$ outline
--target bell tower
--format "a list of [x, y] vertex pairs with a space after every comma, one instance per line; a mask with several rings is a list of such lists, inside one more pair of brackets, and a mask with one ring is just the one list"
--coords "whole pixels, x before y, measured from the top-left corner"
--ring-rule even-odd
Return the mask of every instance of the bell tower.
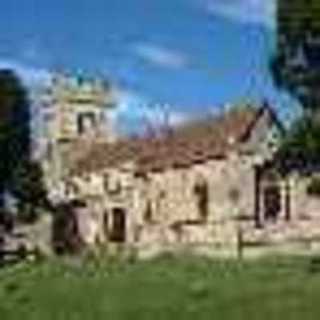
[[73, 76], [67, 76], [63, 74], [55, 74], [50, 85], [45, 92], [46, 105], [51, 116], [48, 117], [46, 124], [48, 138], [56, 142], [61, 141], [70, 141], [83, 137], [87, 135], [91, 136], [95, 135], [111, 142], [115, 139], [110, 117], [108, 120], [108, 113], [110, 114], [115, 107], [115, 96], [114, 91], [110, 84], [98, 78], [89, 78], [81, 75]]
[[45, 89], [41, 98], [41, 102], [45, 132], [45, 138], [47, 142], [46, 152], [43, 160], [44, 168], [47, 173], [48, 181], [59, 181], [66, 173], [69, 165], [72, 160], [73, 153], [84, 151], [86, 146], [98, 141], [112, 143], [116, 140], [116, 136], [113, 126], [111, 114], [114, 110], [116, 106], [115, 90], [109, 83], [99, 78], [92, 78], [82, 75], [69, 75], [57, 73], [52, 76], [51, 82]]

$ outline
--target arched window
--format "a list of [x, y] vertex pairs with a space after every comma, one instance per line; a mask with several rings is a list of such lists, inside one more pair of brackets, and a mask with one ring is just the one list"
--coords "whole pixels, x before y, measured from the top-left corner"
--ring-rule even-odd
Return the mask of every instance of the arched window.
[[147, 203], [144, 213], [144, 221], [147, 223], [151, 223], [153, 218], [152, 205], [150, 200], [148, 200]]
[[200, 180], [195, 184], [194, 189], [194, 193], [196, 197], [198, 212], [200, 220], [205, 221], [207, 220], [209, 213], [209, 194], [208, 185], [206, 181], [202, 180]]
[[84, 113], [79, 113], [77, 116], [77, 130], [78, 134], [83, 134], [88, 132], [88, 130], [93, 130], [91, 129], [95, 128], [96, 124], [95, 114], [92, 112], [88, 112]]

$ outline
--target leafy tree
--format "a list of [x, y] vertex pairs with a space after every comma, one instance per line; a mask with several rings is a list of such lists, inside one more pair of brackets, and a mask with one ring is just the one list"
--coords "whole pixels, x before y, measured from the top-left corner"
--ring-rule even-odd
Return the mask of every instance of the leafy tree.
[[42, 183], [40, 167], [31, 159], [31, 138], [30, 121], [31, 117], [30, 104], [27, 91], [13, 70], [0, 70], [0, 173], [0, 208], [3, 212], [5, 207], [4, 198], [4, 194], [7, 192], [11, 193], [17, 200], [19, 208], [24, 210], [34, 208], [44, 204], [45, 200], [45, 190]]
[[19, 163], [19, 158], [24, 157], [30, 153], [30, 145], [29, 122], [30, 118], [29, 113], [29, 104], [26, 92], [16, 75], [10, 70], [1, 70], [0, 73], [0, 151], [1, 155], [0, 168], [0, 206], [3, 207], [3, 197], [4, 193], [12, 182], [12, 179], [15, 169]]
[[315, 156], [320, 153], [320, 125], [317, 123], [312, 121], [307, 117], [303, 117], [298, 119], [292, 124], [291, 128], [288, 132], [283, 142], [282, 149], [285, 151], [289, 152], [289, 150], [296, 153], [303, 152], [307, 155], [311, 156]]
[[320, 81], [320, 0], [278, 0], [277, 13], [277, 47], [276, 54], [271, 65], [276, 85], [288, 91], [298, 98], [308, 116], [313, 115], [320, 107], [320, 93], [319, 89]]
[[21, 162], [20, 165], [16, 169], [13, 178], [13, 184], [11, 187], [11, 191], [13, 195], [18, 201], [17, 205], [19, 210], [19, 218], [26, 222], [31, 222], [35, 220], [40, 212], [44, 209], [49, 210], [53, 209], [47, 198], [47, 193], [44, 184], [42, 171], [38, 162], [27, 160], [25, 162]]
[[286, 90], [299, 100], [304, 112], [302, 116], [295, 121], [288, 130], [278, 154], [282, 164], [288, 169], [295, 167], [304, 170], [319, 163], [320, 153], [320, 51], [320, 0], [278, 0], [277, 13], [277, 42], [276, 53], [271, 63], [271, 67], [275, 83], [280, 88]]

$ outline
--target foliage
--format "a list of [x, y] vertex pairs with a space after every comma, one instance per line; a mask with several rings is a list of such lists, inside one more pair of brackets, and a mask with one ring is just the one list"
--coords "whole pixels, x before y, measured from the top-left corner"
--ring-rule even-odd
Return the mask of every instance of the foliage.
[[289, 91], [298, 98], [306, 110], [313, 112], [319, 108], [320, 104], [319, 84], [320, 80], [320, 4], [318, 0], [308, 0], [310, 1], [300, 0], [291, 1], [285, 0], [278, 0], [277, 29], [278, 37], [276, 54], [271, 64], [271, 68], [274, 76], [275, 82], [278, 86]]
[[320, 314], [318, 299], [320, 292], [320, 273], [310, 271], [310, 260], [306, 258], [270, 258], [257, 261], [241, 262], [230, 260], [212, 261], [202, 258], [182, 257], [176, 258], [170, 257], [138, 262], [131, 264], [120, 261], [112, 261], [102, 266], [83, 264], [64, 265], [60, 261], [38, 264], [25, 264], [8, 269], [0, 270], [0, 312], [2, 320], [29, 319], [35, 320], [66, 319], [70, 320], [111, 319], [115, 320], [128, 319], [178, 319], [224, 319], [228, 320], [255, 319], [288, 319], [292, 320], [309, 319], [318, 319]]
[[12, 70], [0, 70], [0, 132], [1, 142], [2, 150], [8, 152], [10, 161], [7, 165], [15, 166], [20, 160], [21, 156], [30, 153], [30, 106], [27, 92], [18, 78]]
[[47, 195], [43, 179], [42, 171], [40, 167], [39, 163], [27, 159], [23, 162], [21, 161], [20, 165], [16, 168], [13, 177], [13, 184], [11, 188], [11, 191], [15, 198], [19, 200], [18, 202], [19, 218], [25, 222], [33, 222], [37, 217], [40, 212], [44, 209], [50, 210], [51, 206], [47, 199]]
[[307, 188], [307, 192], [309, 195], [319, 197], [320, 195], [320, 181], [319, 177], [313, 177], [309, 183]]
[[317, 123], [307, 118], [303, 117], [303, 118], [298, 119], [293, 123], [284, 140], [282, 146], [283, 150], [288, 150], [290, 149], [298, 152], [301, 151], [310, 157], [313, 157], [320, 153], [320, 123]]
[[1, 156], [0, 161], [0, 208], [4, 209], [4, 200], [3, 196], [5, 192], [9, 192], [16, 197], [20, 211], [28, 215], [32, 214], [33, 208], [38, 207], [45, 199], [45, 190], [41, 178], [42, 173], [40, 167], [31, 158], [31, 135], [30, 131], [31, 109], [27, 91], [15, 73], [11, 70], [4, 69], [0, 71], [0, 152]]
[[77, 225], [76, 218], [74, 214], [74, 208], [77, 204], [72, 202], [70, 203], [61, 203], [56, 205], [54, 214], [53, 225], [53, 243], [54, 249], [57, 254], [63, 254], [67, 253], [72, 254], [80, 254], [83, 248], [83, 244], [81, 240], [77, 229]]
[[281, 166], [279, 168], [284, 173], [294, 170], [298, 170], [301, 174], [309, 174], [319, 169], [320, 159], [320, 123], [313, 120], [308, 117], [301, 117], [296, 120], [287, 131], [281, 142], [276, 154], [277, 164]]

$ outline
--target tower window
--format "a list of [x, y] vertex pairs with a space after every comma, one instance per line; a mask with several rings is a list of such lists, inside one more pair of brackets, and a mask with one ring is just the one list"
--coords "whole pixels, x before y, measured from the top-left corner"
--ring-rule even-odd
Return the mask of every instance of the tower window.
[[77, 128], [78, 134], [82, 134], [87, 132], [92, 129], [96, 126], [96, 122], [95, 115], [93, 112], [88, 112], [86, 113], [82, 113], [78, 114], [77, 119]]

